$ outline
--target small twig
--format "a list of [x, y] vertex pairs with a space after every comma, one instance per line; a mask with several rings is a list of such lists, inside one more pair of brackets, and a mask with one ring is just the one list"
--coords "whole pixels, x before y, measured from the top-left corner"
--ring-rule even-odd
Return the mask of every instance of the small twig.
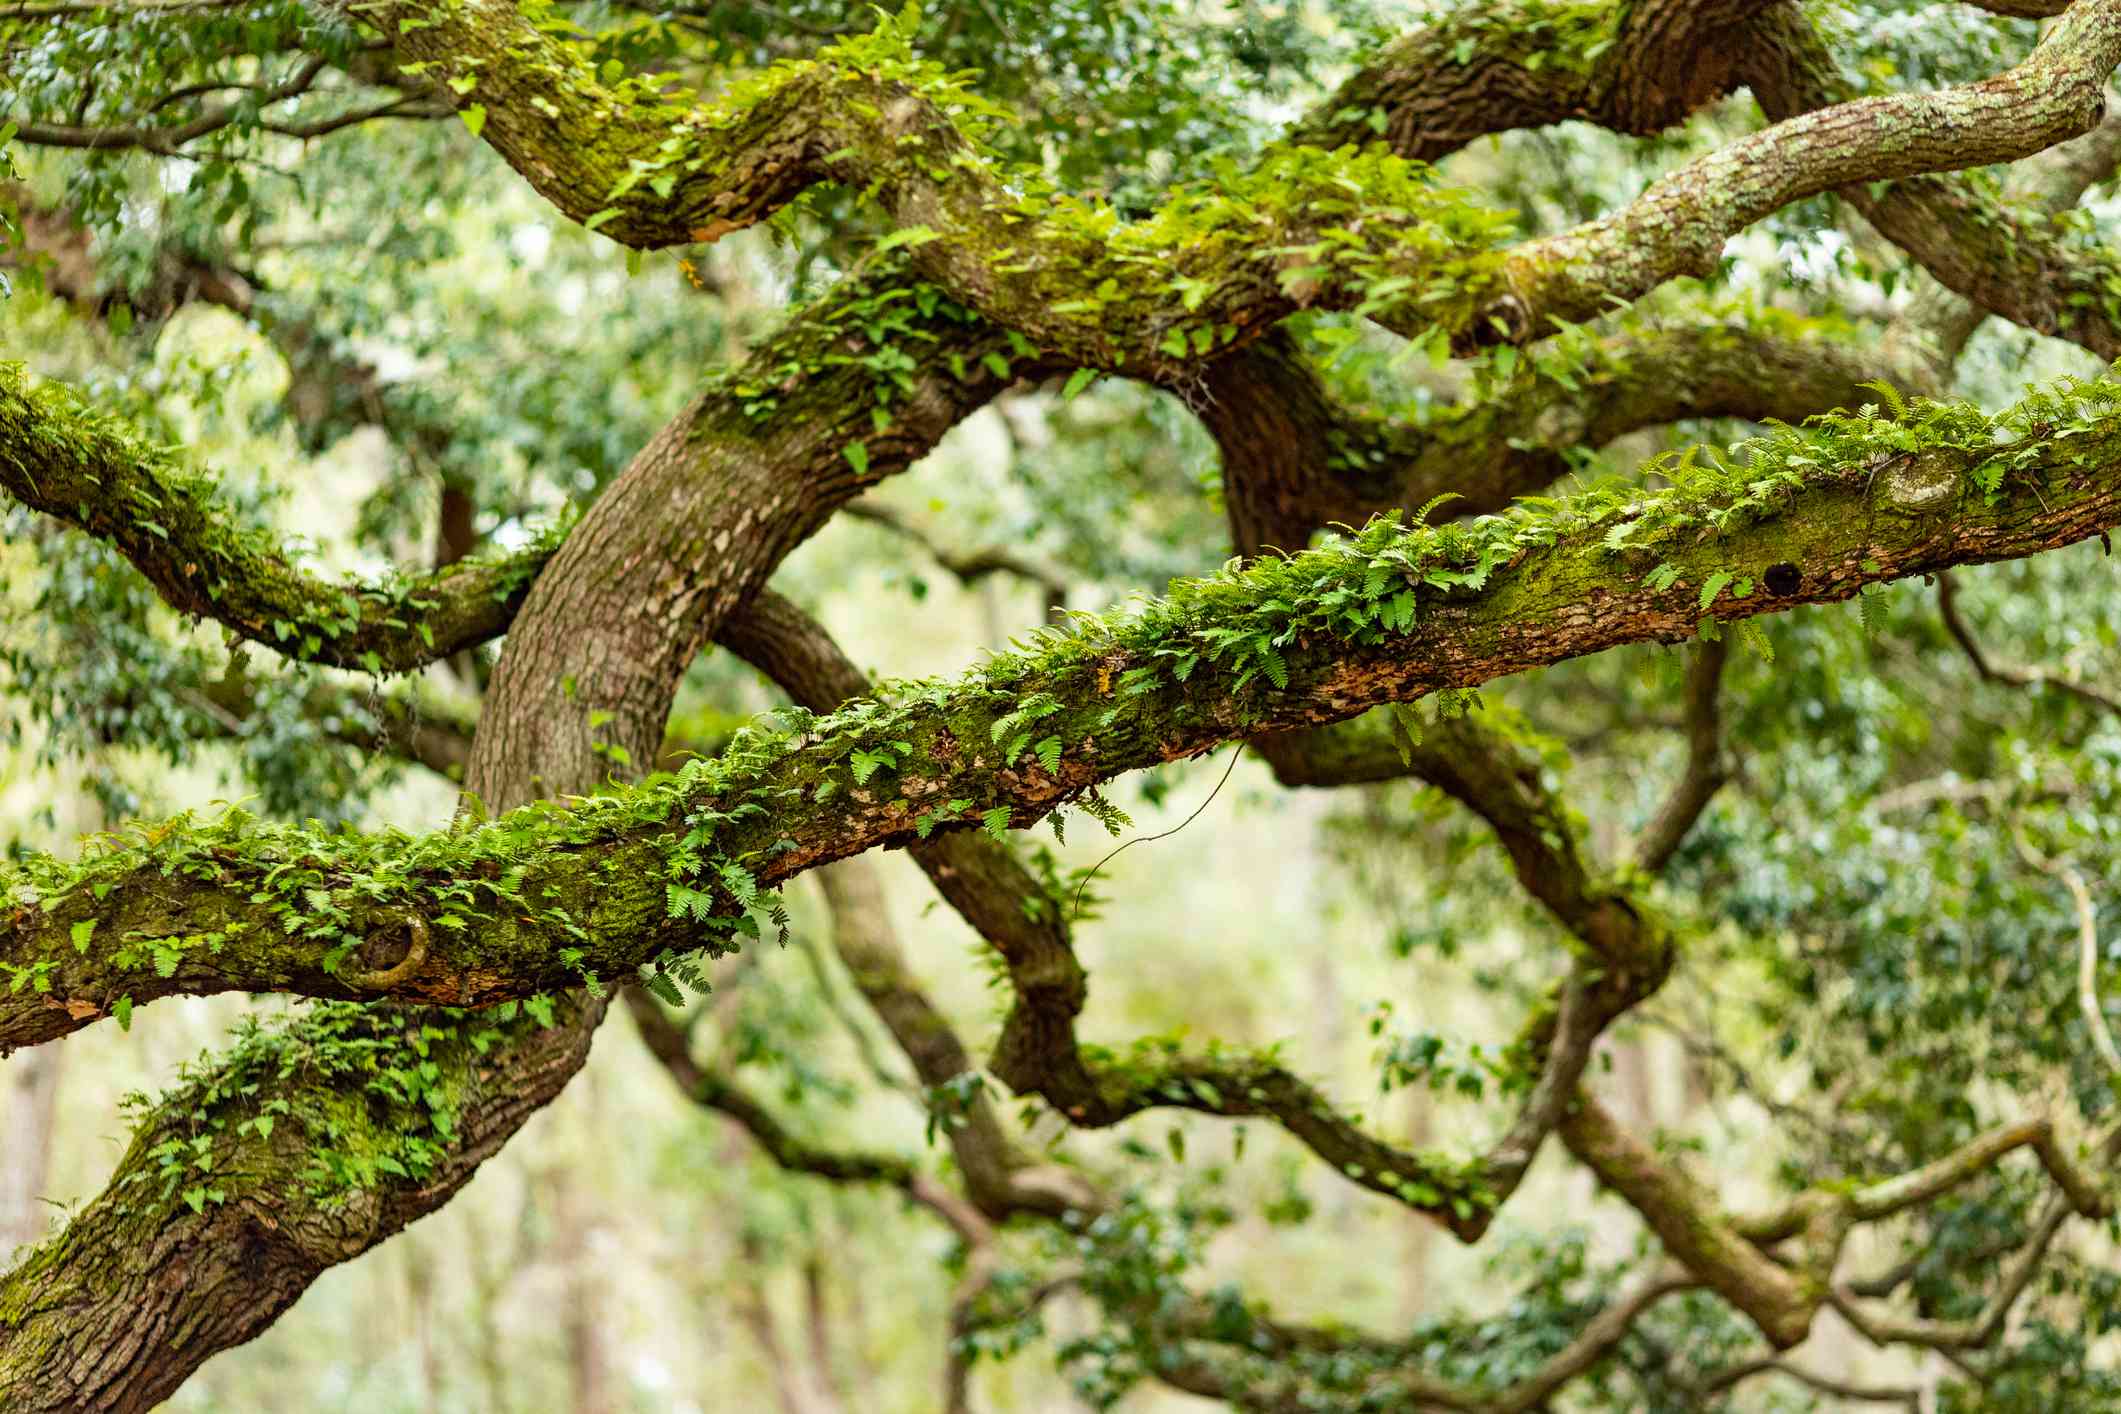
[[2021, 858], [2036, 870], [2061, 879], [2072, 894], [2079, 922], [2078, 1002], [2094, 1045], [2111, 1074], [2121, 1078], [2121, 1054], [2106, 1023], [2097, 984], [2097, 965], [2100, 952], [2094, 905], [2082, 875], [2069, 864], [2043, 855], [2030, 844], [2021, 830], [2014, 830], [2013, 838]]

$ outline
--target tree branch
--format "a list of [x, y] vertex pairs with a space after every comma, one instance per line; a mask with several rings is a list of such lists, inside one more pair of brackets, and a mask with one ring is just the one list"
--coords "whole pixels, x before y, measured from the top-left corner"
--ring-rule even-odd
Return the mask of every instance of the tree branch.
[[[1966, 179], [1923, 176], [1898, 181], [1876, 192], [1870, 184], [1843, 185], [1837, 192], [1882, 234], [1911, 255], [1943, 285], [1989, 311], [2038, 332], [2072, 340], [2110, 359], [2121, 355], [2121, 312], [2104, 295], [2121, 268], [2105, 246], [2077, 241], [2038, 210], [2003, 204]], [[1785, 120], [1845, 103], [1852, 93], [1846, 78], [1800, 6], [1784, 5], [1763, 12], [1744, 51], [1743, 76], [1769, 118]], [[2106, 76], [2081, 75], [2080, 92], [2089, 103]], [[2082, 6], [2071, 6], [2065, 24], [2092, 18]]]
[[[1241, 187], [1168, 204], [1159, 220], [1111, 230], [1063, 201], [1053, 214], [1012, 188], [981, 150], [976, 99], [879, 36], [822, 49], [816, 59], [778, 66], [746, 102], [718, 111], [665, 102], [637, 78], [606, 86], [584, 54], [492, 0], [466, 0], [406, 27], [404, 6], [389, 3], [368, 17], [394, 39], [400, 59], [475, 85], [456, 100], [482, 114], [482, 136], [562, 212], [631, 247], [654, 248], [709, 239], [760, 221], [821, 180], [869, 190], [903, 232], [916, 268], [963, 302], [1061, 360], [1167, 382], [1186, 379], [1207, 351], [1251, 338], [1299, 307], [1355, 308], [1409, 334], [1439, 322], [1460, 344], [1526, 340], [1635, 298], [1680, 274], [1711, 274], [1726, 238], [1789, 202], [1839, 186], [2015, 160], [2090, 129], [2102, 116], [2104, 80], [2121, 58], [2121, 0], [2080, 0], [2022, 65], [1998, 77], [1940, 92], [1856, 100], [1785, 121], [1668, 174], [1625, 209], [1565, 234], [1490, 253], [1468, 235], [1463, 204], [1444, 202], [1399, 160], [1285, 145], [1272, 150]], [[1270, 272], [1231, 254], [1238, 244], [1254, 252], [1306, 250], [1314, 264]], [[1083, 313], [1081, 291], [1109, 280], [1114, 293]], [[1368, 292], [1386, 279], [1414, 286], [1381, 300]], [[1360, 231], [1353, 245], [1335, 248], [1327, 231]], [[1016, 258], [997, 265], [998, 244]]]
[[[2121, 519], [2121, 416], [2101, 411], [1996, 441], [2006, 422], [1964, 432], [1979, 449], [1873, 454], [1906, 440], [1906, 428], [1837, 433], [1833, 465], [1815, 466], [1823, 445], [1793, 432], [1763, 446], [1730, 493], [1684, 486], [1588, 514], [1482, 522], [1479, 531], [1408, 529], [1386, 522], [1298, 557], [1175, 587], [1172, 599], [1050, 639], [1029, 656], [1000, 658], [950, 690], [923, 690], [884, 710], [858, 708], [791, 738], [757, 733], [721, 761], [564, 812], [536, 810], [443, 837], [331, 836], [231, 821], [113, 843], [79, 868], [34, 861], [7, 886], [21, 905], [0, 934], [0, 958], [49, 986], [0, 1008], [0, 1044], [26, 1044], [70, 1031], [117, 1001], [234, 988], [350, 996], [336, 969], [350, 949], [389, 948], [363, 921], [383, 906], [454, 916], [405, 990], [411, 996], [473, 1005], [627, 971], [667, 947], [694, 947], [708, 933], [670, 917], [665, 885], [722, 887], [666, 830], [674, 812], [729, 812], [747, 798], [776, 800], [770, 822], [718, 826], [714, 846], [729, 862], [781, 840], [747, 875], [763, 888], [835, 858], [1002, 819], [1025, 826], [1113, 776], [1265, 732], [1318, 724], [1625, 643], [1690, 635], [1704, 611], [1725, 620], [1849, 597], [1870, 583], [2068, 545]], [[1991, 503], [1970, 472], [1999, 460], [2012, 469]], [[527, 909], [480, 878], [486, 868], [519, 882]], [[855, 750], [887, 756], [881, 780], [848, 765]], [[98, 947], [70, 936], [74, 923], [103, 929]], [[1734, 596], [1741, 571], [1774, 585]], [[594, 876], [623, 862], [628, 879], [605, 887]], [[1646, 579], [1627, 567], [1662, 556], [1662, 569]], [[319, 914], [316, 890], [344, 902]]]
[[1722, 637], [1702, 643], [1691, 650], [1686, 673], [1684, 696], [1688, 759], [1681, 778], [1637, 846], [1637, 862], [1650, 875], [1662, 872], [1722, 785], [1730, 778], [1724, 754], [1719, 710], [1722, 675], [1728, 656], [1729, 640]]
[[2121, 701], [2061, 675], [2038, 669], [2001, 664], [1989, 658], [1979, 644], [1958, 608], [1956, 583], [1950, 574], [1937, 575], [1939, 613], [1946, 630], [1983, 680], [2009, 686], [2050, 689], [2064, 693], [2105, 711], [2121, 714]]
[[703, 1107], [716, 1110], [741, 1126], [778, 1167], [835, 1182], [880, 1183], [910, 1192], [920, 1171], [912, 1161], [888, 1154], [844, 1154], [818, 1148], [791, 1134], [765, 1106], [731, 1080], [699, 1064], [692, 1056], [687, 1032], [641, 990], [629, 987], [624, 995], [642, 1043], [686, 1098]]
[[537, 571], [553, 551], [550, 536], [502, 559], [469, 559], [426, 573], [372, 582], [331, 583], [290, 563], [280, 538], [261, 527], [237, 524], [223, 511], [213, 478], [182, 468], [167, 451], [148, 445], [118, 419], [96, 412], [60, 385], [29, 382], [20, 365], [0, 365], [0, 488], [24, 504], [110, 543], [133, 563], [172, 607], [194, 617], [210, 618], [260, 644], [305, 661], [377, 672], [408, 671], [494, 637], [507, 626]]

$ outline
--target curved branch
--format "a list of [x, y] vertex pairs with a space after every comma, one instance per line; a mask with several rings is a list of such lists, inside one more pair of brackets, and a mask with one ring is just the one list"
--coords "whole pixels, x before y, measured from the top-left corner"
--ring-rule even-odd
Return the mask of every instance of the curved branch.
[[1820, 338], [1807, 338], [1735, 322], [1630, 332], [1591, 344], [1565, 382], [1535, 372], [1522, 375], [1490, 397], [1437, 410], [1423, 423], [1392, 422], [1337, 404], [1303, 354], [1284, 335], [1271, 335], [1208, 368], [1198, 415], [1221, 447], [1226, 501], [1238, 554], [1300, 549], [1323, 526], [1361, 524], [1377, 513], [1451, 497], [1445, 514], [1460, 516], [1501, 512], [1518, 498], [1543, 491], [1569, 472], [1572, 450], [1602, 446], [1630, 432], [1685, 419], [1731, 417], [1798, 424], [1815, 415], [1876, 400], [1864, 385], [1882, 378], [1903, 389], [1928, 387], [1930, 370], [1918, 360]]
[[1461, 5], [1387, 46], [1289, 134], [1291, 141], [1328, 150], [1382, 139], [1403, 157], [1433, 162], [1480, 136], [1574, 120], [1590, 121], [1617, 133], [1651, 137], [1677, 124], [1736, 85], [1735, 68], [1747, 40], [1746, 23], [1778, 0], [1640, 0], [1576, 12], [1502, 5]]
[[[1493, 1391], [1442, 1380], [1403, 1366], [1380, 1369], [1353, 1391], [1337, 1388], [1325, 1390], [1303, 1375], [1238, 1376], [1217, 1360], [1177, 1351], [1155, 1371], [1162, 1379], [1192, 1393], [1229, 1400], [1242, 1409], [1302, 1414], [1339, 1405], [1477, 1414], [1527, 1414], [1545, 1408], [1555, 1393], [1613, 1352], [1648, 1311], [1667, 1297], [1701, 1285], [1687, 1273], [1672, 1271], [1652, 1276], [1600, 1310], [1574, 1338], [1525, 1375]], [[1242, 1346], [1250, 1354], [1277, 1356], [1305, 1352], [1329, 1357], [1341, 1351], [1358, 1352], [1367, 1360], [1388, 1360], [1396, 1353], [1389, 1344], [1334, 1331], [1285, 1326], [1257, 1319], [1233, 1325], [1196, 1303], [1156, 1315], [1168, 1338]]]
[[1950, 574], [1938, 575], [1938, 605], [1940, 617], [1949, 635], [1964, 653], [1981, 679], [2009, 686], [2050, 689], [2064, 693], [2105, 711], [2121, 714], [2121, 701], [2066, 677], [2044, 670], [1997, 663], [1985, 653], [1958, 608], [1956, 583]]
[[691, 1055], [688, 1032], [662, 1012], [655, 1002], [639, 989], [628, 988], [625, 999], [643, 1044], [689, 1101], [721, 1113], [742, 1127], [778, 1167], [835, 1182], [881, 1183], [911, 1192], [921, 1174], [918, 1166], [908, 1159], [886, 1154], [847, 1154], [821, 1149], [791, 1134], [760, 1101], [729, 1079], [700, 1065]]
[[1558, 1130], [1571, 1153], [1593, 1170], [1605, 1185], [1623, 1196], [1660, 1238], [1669, 1254], [1755, 1323], [1777, 1350], [1786, 1350], [1805, 1339], [1821, 1298], [1800, 1275], [1778, 1264], [1745, 1237], [1723, 1213], [1707, 1191], [1628, 1132], [1589, 1095], [1580, 1093], [1574, 1110]]
[[[741, 102], [717, 111], [665, 101], [639, 79], [605, 85], [585, 55], [498, 0], [461, 0], [429, 12], [395, 2], [367, 8], [404, 60], [469, 86], [457, 102], [480, 111], [483, 137], [560, 210], [628, 246], [652, 248], [711, 239], [762, 220], [820, 181], [871, 191], [903, 233], [916, 268], [960, 300], [1059, 359], [1167, 382], [1189, 378], [1205, 354], [1251, 338], [1300, 307], [1356, 308], [1406, 333], [1440, 323], [1462, 344], [1526, 340], [1636, 298], [1679, 274], [1710, 274], [1728, 237], [1789, 202], [1840, 186], [2014, 160], [2086, 131], [2102, 116], [2104, 81], [2121, 57], [2121, 0], [2080, 0], [2022, 65], [1998, 77], [1940, 92], [1857, 100], [1779, 123], [1665, 176], [1625, 209], [1564, 234], [1492, 253], [1461, 202], [1443, 198], [1401, 159], [1280, 145], [1244, 180], [1170, 202], [1155, 221], [1116, 227], [1080, 203], [1018, 191], [980, 150], [982, 112], [974, 95], [906, 58], [885, 35], [825, 48], [816, 59], [778, 66]], [[1400, 287], [1388, 299], [1369, 292], [1388, 280]]]
[[[667, 947], [692, 947], [715, 933], [670, 915], [664, 885], [721, 887], [664, 823], [676, 815], [774, 799], [770, 819], [719, 825], [713, 848], [764, 888], [836, 858], [982, 824], [1028, 825], [1111, 777], [1269, 731], [1315, 725], [1626, 643], [1686, 637], [1704, 614], [1731, 619], [1850, 597], [1871, 583], [2068, 545], [2121, 521], [2121, 415], [2097, 410], [2069, 425], [2042, 424], [1999, 446], [1994, 423], [1967, 434], [1979, 447], [1878, 457], [1846, 426], [1826, 467], [1819, 442], [1788, 433], [1720, 495], [1680, 488], [1576, 518], [1498, 520], [1435, 532], [1380, 521], [1351, 540], [1175, 588], [1172, 598], [1050, 638], [1030, 655], [998, 659], [950, 689], [923, 689], [884, 709], [859, 708], [790, 736], [755, 734], [720, 761], [562, 812], [537, 809], [444, 836], [337, 836], [230, 821], [111, 843], [79, 868], [34, 860], [6, 886], [21, 903], [0, 927], [0, 961], [41, 973], [46, 992], [25, 991], [0, 1008], [0, 1045], [28, 1044], [75, 1029], [117, 1001], [235, 988], [349, 996], [335, 965], [340, 932], [367, 910], [400, 905], [461, 918], [404, 988], [412, 996], [472, 1005], [627, 971]], [[500, 870], [539, 907], [500, 910], [484, 869]], [[1969, 473], [1994, 455], [2013, 469], [1990, 499]], [[318, 913], [295, 887], [344, 898], [345, 918]], [[884, 768], [876, 781], [848, 765], [858, 749]], [[1900, 446], [1906, 429], [1885, 424], [1880, 445]]]
[[2105, 115], [2105, 83], [2121, 58], [2121, 5], [2077, 0], [2025, 61], [2001, 75], [1938, 92], [1854, 99], [1790, 116], [1660, 178], [1625, 209], [1562, 235], [1525, 243], [1506, 254], [1500, 276], [1514, 306], [1506, 316], [1526, 334], [1544, 333], [1552, 320], [1583, 321], [1604, 312], [1614, 299], [1631, 299], [1678, 275], [1712, 275], [1727, 238], [1770, 213], [1806, 196], [1861, 184], [2014, 161], [2091, 130]]
[[64, 148], [94, 150], [137, 148], [172, 156], [185, 144], [235, 123], [241, 116], [307, 93], [329, 62], [324, 57], [305, 57], [289, 77], [276, 85], [258, 87], [244, 99], [213, 106], [184, 122], [166, 125], [118, 124], [87, 127], [30, 122], [18, 124], [17, 137], [26, 144]]
[[377, 582], [333, 583], [291, 564], [281, 540], [263, 528], [238, 524], [225, 513], [211, 477], [182, 468], [168, 452], [145, 443], [119, 420], [92, 409], [59, 385], [29, 382], [20, 364], [0, 365], [0, 492], [103, 540], [124, 554], [178, 612], [218, 622], [255, 642], [306, 661], [379, 673], [409, 671], [497, 636], [513, 617], [533, 576], [553, 552], [550, 537], [501, 559], [466, 559], [430, 572]]
[[[2005, 204], [1966, 178], [1916, 176], [1879, 188], [1867, 183], [1841, 186], [1837, 192], [1882, 234], [1917, 260], [1938, 282], [1986, 310], [2042, 333], [2074, 341], [2110, 359], [2121, 355], [2121, 309], [2112, 305], [2106, 292], [2121, 275], [2121, 264], [2104, 244], [2079, 241], [2035, 207]], [[1784, 4], [1761, 14], [1744, 55], [1744, 78], [1769, 118], [1786, 120], [1847, 102], [1852, 89], [1801, 7]], [[2085, 6], [2072, 5], [2065, 25], [2085, 18]], [[2086, 85], [2104, 82], [2103, 75], [2081, 77]], [[2081, 90], [2088, 104], [2097, 94], [2089, 85]]]
[[1841, 1399], [1870, 1403], [1901, 1403], [1913, 1414], [1921, 1406], [1921, 1391], [1912, 1387], [1867, 1385], [1831, 1378], [1772, 1355], [1746, 1361], [1723, 1370], [1700, 1385], [1703, 1394], [1721, 1394], [1763, 1374], [1779, 1375], [1822, 1393]]

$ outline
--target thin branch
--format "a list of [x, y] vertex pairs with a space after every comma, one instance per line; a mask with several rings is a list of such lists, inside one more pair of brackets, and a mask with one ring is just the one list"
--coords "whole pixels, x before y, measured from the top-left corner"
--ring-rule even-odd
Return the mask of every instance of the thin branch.
[[329, 62], [321, 56], [306, 56], [287, 80], [262, 90], [248, 103], [231, 102], [213, 106], [189, 121], [164, 126], [116, 124], [87, 127], [30, 122], [19, 124], [18, 140], [31, 145], [92, 150], [138, 148], [164, 155], [176, 155], [185, 144], [230, 125], [246, 110], [259, 109], [307, 93]]
[[1775, 1356], [1763, 1356], [1730, 1367], [1702, 1383], [1699, 1390], [1706, 1395], [1722, 1394], [1759, 1375], [1778, 1375], [1837, 1398], [1858, 1402], [1905, 1405], [1911, 1414], [1920, 1409], [1922, 1394], [1918, 1388], [1903, 1386], [1866, 1385], [1833, 1378]]
[[2040, 669], [2001, 664], [1993, 660], [1984, 652], [1958, 609], [1956, 582], [1950, 573], [1937, 575], [1939, 612], [1944, 625], [1982, 679], [2010, 686], [2051, 689], [2066, 693], [2105, 711], [2121, 714], [2121, 701], [2063, 676]]
[[29, 3], [0, 6], [0, 20], [15, 19], [26, 20], [63, 19], [86, 16], [102, 17], [114, 14], [134, 18], [240, 8], [254, 0], [153, 0], [150, 4], [137, 0], [121, 0], [117, 3], [97, 3], [93, 0], [56, 0], [56, 3]]
[[1711, 800], [1730, 776], [1723, 748], [1719, 706], [1722, 676], [1730, 650], [1727, 636], [1698, 644], [1692, 651], [1686, 673], [1684, 697], [1688, 755], [1682, 777], [1637, 845], [1637, 862], [1644, 871], [1654, 875], [1663, 871]]
[[624, 996], [642, 1042], [688, 1100], [720, 1112], [744, 1128], [778, 1167], [838, 1182], [874, 1182], [911, 1191], [919, 1170], [912, 1161], [890, 1154], [844, 1154], [822, 1149], [792, 1135], [761, 1103], [727, 1078], [700, 1065], [691, 1054], [684, 1029], [663, 1012], [658, 1003], [637, 988], [627, 988]]
[[[1863, 1304], [1864, 1290], [1853, 1284], [1831, 1284], [1827, 1299], [1854, 1328], [1875, 1344], [1907, 1343], [1950, 1354], [1991, 1345], [2002, 1331], [2014, 1306], [2034, 1279], [2055, 1236], [2071, 1215], [2103, 1216], [2111, 1212], [2111, 1201], [2095, 1178], [2055, 1149], [2053, 1156], [2043, 1149], [2040, 1157], [2061, 1190], [2049, 1198], [2031, 1236], [2003, 1270], [1997, 1290], [1984, 1314], [1964, 1321], [1942, 1322], [1903, 1317]], [[2121, 1125], [2111, 1129], [2097, 1147], [2092, 1166], [2103, 1173], [2121, 1158]], [[1872, 1190], [1890, 1195], [1891, 1183]], [[1882, 1283], [1864, 1284], [1873, 1292]]]
[[1066, 577], [1056, 568], [1024, 554], [997, 545], [960, 552], [940, 542], [893, 507], [868, 496], [844, 506], [842, 514], [886, 528], [913, 543], [962, 584], [969, 586], [998, 573], [1010, 574], [1042, 590], [1050, 610], [1065, 605], [1069, 587]]
[[2083, 876], [2067, 862], [2045, 856], [2031, 845], [2021, 829], [2013, 830], [2013, 839], [2020, 856], [2033, 868], [2062, 880], [2071, 894], [2079, 922], [2078, 997], [2080, 1014], [2104, 1065], [2113, 1076], [2121, 1077], [2121, 1058], [2106, 1020], [2098, 989], [2097, 970], [2101, 955], [2094, 904]]

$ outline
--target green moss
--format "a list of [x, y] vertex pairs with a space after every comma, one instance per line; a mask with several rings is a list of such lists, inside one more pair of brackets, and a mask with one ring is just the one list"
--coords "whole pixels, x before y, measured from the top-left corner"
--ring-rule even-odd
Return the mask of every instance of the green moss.
[[498, 633], [561, 537], [557, 526], [521, 550], [490, 557], [475, 557], [427, 574], [337, 584], [311, 575], [289, 560], [282, 533], [230, 517], [215, 479], [191, 468], [166, 449], [147, 442], [121, 419], [99, 411], [63, 385], [33, 381], [20, 363], [0, 363], [0, 487], [26, 504], [108, 542], [125, 554], [177, 610], [217, 621], [290, 657], [377, 673], [414, 669]]

